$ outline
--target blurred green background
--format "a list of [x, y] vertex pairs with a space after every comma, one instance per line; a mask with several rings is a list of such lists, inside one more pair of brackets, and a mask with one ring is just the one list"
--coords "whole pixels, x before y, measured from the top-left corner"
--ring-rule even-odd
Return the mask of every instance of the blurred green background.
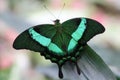
[[37, 67], [55, 65], [48, 60], [45, 60], [43, 56], [42, 58], [39, 53], [31, 52], [27, 50], [19, 50], [19, 51], [12, 48], [12, 44], [14, 40], [21, 32], [34, 25], [51, 23], [52, 25], [54, 20], [58, 19], [62, 22], [71, 18], [80, 17], [88, 17], [96, 20], [103, 24], [106, 29], [105, 33], [95, 37], [87, 43], [102, 57], [102, 58], [114, 73], [115, 75], [119, 77], [120, 75], [120, 24], [120, 1], [118, 0], [0, 0], [0, 80], [51, 80], [53, 79], [48, 79], [45, 75], [41, 73], [36, 70]]

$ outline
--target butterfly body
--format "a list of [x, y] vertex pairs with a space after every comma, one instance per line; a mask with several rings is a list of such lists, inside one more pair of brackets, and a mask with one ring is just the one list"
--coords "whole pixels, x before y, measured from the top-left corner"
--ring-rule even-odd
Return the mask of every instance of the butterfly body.
[[80, 74], [80, 70], [77, 64], [77, 61], [81, 55], [80, 51], [81, 51], [90, 39], [97, 34], [104, 32], [105, 29], [104, 28], [101, 24], [94, 20], [87, 18], [75, 18], [66, 21], [62, 23], [60, 23], [58, 19], [53, 22], [56, 24], [48, 24], [38, 25], [30, 28], [25, 31], [18, 36], [14, 42], [13, 47], [16, 49], [27, 49], [32, 50], [38, 52], [40, 52], [46, 59], [50, 59], [50, 60], [58, 65], [59, 69], [59, 77], [62, 78], [63, 76], [62, 72], [62, 68], [61, 68], [64, 63], [68, 61], [75, 63], [77, 70], [78, 74]]

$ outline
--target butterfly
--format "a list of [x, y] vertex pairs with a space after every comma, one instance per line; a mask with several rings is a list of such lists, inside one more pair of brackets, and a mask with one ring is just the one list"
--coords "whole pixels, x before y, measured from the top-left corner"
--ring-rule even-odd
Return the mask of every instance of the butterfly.
[[76, 68], [79, 75], [81, 71], [77, 63], [78, 60], [82, 54], [81, 53], [81, 49], [82, 51], [85, 45], [86, 45], [88, 41], [96, 35], [104, 32], [105, 30], [104, 26], [102, 24], [95, 20], [88, 18], [83, 17], [79, 18], [76, 18], [70, 19], [62, 23], [61, 24], [59, 19], [56, 19], [54, 22], [54, 24], [47, 24], [37, 25], [33, 27], [31, 27], [20, 34], [15, 40], [13, 44], [13, 47], [16, 49], [26, 49], [31, 50], [37, 52], [41, 52], [39, 53], [47, 59], [48, 59], [52, 60], [50, 61], [57, 64], [59, 69], [58, 73], [59, 77], [59, 78], [63, 78], [62, 67], [67, 61], [69, 61], [73, 62], [76, 66]]

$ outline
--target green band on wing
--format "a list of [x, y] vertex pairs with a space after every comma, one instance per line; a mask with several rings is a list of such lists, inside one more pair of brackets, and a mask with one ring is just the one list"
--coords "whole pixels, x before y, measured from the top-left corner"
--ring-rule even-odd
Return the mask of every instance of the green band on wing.
[[33, 28], [30, 28], [29, 30], [29, 34], [31, 34], [32, 39], [33, 39], [39, 43], [43, 46], [45, 46], [45, 47], [49, 45], [51, 41], [51, 39], [45, 37], [36, 32]]
[[65, 55], [61, 53], [63, 53], [63, 52], [56, 44], [52, 43], [50, 43], [48, 47], [48, 49], [54, 52], [55, 52], [60, 55]]
[[84, 18], [82, 18], [81, 22], [78, 27], [76, 31], [72, 34], [72, 37], [77, 41], [81, 38], [86, 28], [86, 24], [85, 26], [86, 22], [86, 19]]
[[77, 42], [72, 38], [70, 41], [68, 48], [68, 51], [71, 50], [76, 46]]
[[86, 28], [86, 24], [85, 26], [86, 22], [86, 19], [84, 18], [83, 17], [77, 29], [71, 36], [73, 37], [70, 41], [70, 42], [68, 46], [68, 51], [72, 50], [77, 44], [79, 42], [77, 42], [82, 36]]

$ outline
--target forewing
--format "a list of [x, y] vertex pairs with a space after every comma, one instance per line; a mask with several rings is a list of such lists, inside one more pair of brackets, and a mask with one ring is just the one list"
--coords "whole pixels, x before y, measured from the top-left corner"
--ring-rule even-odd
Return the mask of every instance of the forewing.
[[96, 35], [104, 32], [105, 30], [104, 26], [100, 23], [99, 22], [92, 19], [86, 18], [87, 24], [86, 25], [86, 29], [82, 37], [79, 42], [82, 44], [84, 44], [90, 40], [90, 39]]
[[63, 22], [62, 26], [63, 24], [63, 28], [66, 32], [67, 33], [73, 37], [73, 40], [74, 38], [77, 42], [78, 40], [80, 44], [84, 44], [88, 42], [91, 38], [98, 34], [102, 33], [106, 30], [105, 29], [102, 24], [92, 19], [86, 18], [82, 17], [84, 18], [76, 18], [68, 20], [64, 22]]
[[[45, 46], [40, 44], [39, 42], [32, 38], [33, 34], [30, 33], [31, 28], [34, 32], [35, 32], [43, 36], [50, 38], [52, 38], [55, 33], [55, 30], [53, 25], [52, 25], [46, 24], [48, 25], [39, 25], [28, 29], [19, 35], [15, 40], [13, 44], [13, 47], [16, 49], [27, 49], [38, 52], [44, 52], [45, 50]], [[34, 37], [40, 37], [38, 35]], [[45, 39], [41, 40], [44, 41], [44, 40]]]

